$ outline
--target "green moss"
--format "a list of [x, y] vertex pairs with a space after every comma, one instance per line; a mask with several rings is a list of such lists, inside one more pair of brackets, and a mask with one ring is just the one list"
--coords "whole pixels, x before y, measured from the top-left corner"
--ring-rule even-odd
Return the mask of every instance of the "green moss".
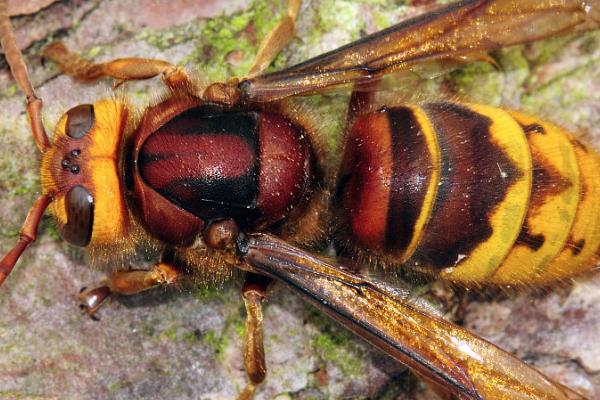
[[115, 394], [116, 393], [123, 387], [126, 382], [122, 382], [121, 380], [117, 380], [119, 381], [112, 382], [107, 385], [107, 389], [111, 394]]
[[501, 67], [503, 71], [513, 71], [517, 70], [524, 71], [523, 75], [527, 76], [529, 71], [529, 63], [524, 54], [522, 46], [518, 46], [503, 50], [497, 53], [498, 62]]
[[341, 36], [343, 42], [339, 45], [348, 43], [359, 38], [361, 34], [365, 29], [365, 22], [363, 18], [360, 18], [360, 7], [358, 3], [349, 1], [324, 0], [318, 3], [316, 11], [316, 17], [307, 37], [302, 38], [306, 51], [310, 53], [312, 49], [321, 49], [324, 35], [330, 35]]
[[592, 54], [594, 52], [599, 48], [600, 44], [600, 34], [595, 34], [597, 35], [588, 35], [585, 39], [581, 46], [581, 48], [584, 52], [588, 54]]
[[[228, 22], [223, 19], [210, 20], [205, 26], [201, 34], [203, 39], [202, 45], [192, 56], [198, 64], [204, 78], [209, 82], [220, 81], [225, 81], [228, 77], [235, 76], [241, 76], [247, 72], [252, 62], [249, 55], [253, 48], [246, 37], [242, 37], [239, 32], [234, 32], [228, 29]], [[232, 62], [225, 62], [228, 60]]]
[[218, 297], [220, 293], [220, 289], [215, 285], [201, 285], [196, 287], [195, 288], [194, 293], [194, 297], [198, 300], [204, 302], [211, 299]]
[[279, 20], [279, 18], [286, 12], [286, 3], [274, 0], [254, 0], [248, 10], [251, 14], [251, 19], [248, 23], [252, 22], [256, 35], [256, 45], [264, 37], [266, 36]]
[[[14, 341], [0, 345], [0, 350], [4, 354], [10, 353], [10, 357], [11, 361], [17, 365], [26, 366], [30, 366], [35, 365], [37, 361], [35, 355], [26, 353], [22, 351], [23, 346], [19, 339], [26, 336], [25, 332], [23, 332], [25, 328], [21, 326], [14, 326], [14, 325], [9, 328], [12, 330], [17, 330], [20, 332], [11, 332], [11, 339], [9, 339]], [[4, 398], [0, 396], [0, 400]], [[3, 329], [0, 329], [1, 334]]]
[[393, 21], [390, 18], [390, 14], [384, 10], [378, 10], [380, 9], [373, 11], [373, 20], [375, 25], [378, 30], [384, 29], [392, 25]]
[[92, 47], [86, 51], [85, 55], [84, 55], [86, 58], [93, 59], [100, 54], [105, 50], [105, 47], [103, 46], [94, 46]]
[[[286, 393], [282, 393], [284, 394], [280, 394], [274, 397], [274, 400], [292, 400], [293, 398], [290, 394]], [[312, 398], [308, 397], [302, 397], [306, 399], [306, 400], [310, 400]]]
[[11, 97], [15, 95], [19, 92], [19, 89], [17, 85], [15, 84], [11, 85], [2, 93], [3, 98], [4, 97]]
[[308, 115], [309, 121], [314, 122], [318, 121], [318, 125], [314, 126], [317, 130], [317, 134], [325, 146], [325, 154], [330, 157], [339, 153], [338, 149], [344, 129], [345, 120], [347, 112], [349, 98], [349, 94], [342, 92], [338, 94], [332, 94], [295, 99], [295, 102], [303, 107]]
[[4, 228], [0, 228], [0, 236], [1, 236], [8, 239], [13, 239], [18, 237], [19, 235], [20, 229], [17, 227], [2, 227]]
[[160, 338], [163, 339], [167, 339], [173, 341], [177, 340], [178, 338], [178, 328], [174, 326], [171, 326], [165, 330], [160, 334]]
[[555, 75], [552, 79], [542, 84], [530, 86], [521, 99], [523, 110], [533, 115], [537, 115], [544, 118], [548, 118], [555, 123], [571, 126], [578, 126], [584, 123], [589, 118], [586, 107], [579, 107], [582, 102], [592, 103], [600, 98], [596, 93], [590, 92], [587, 84], [590, 74], [596, 74], [598, 64], [600, 59], [592, 59], [588, 63]]
[[214, 352], [217, 358], [218, 359], [222, 359], [224, 355], [226, 349], [229, 343], [229, 339], [226, 334], [218, 333], [213, 330], [206, 330], [201, 337], [201, 341], [210, 347]]
[[185, 332], [181, 335], [181, 339], [189, 344], [193, 344], [199, 341], [199, 335], [196, 333], [198, 332], [192, 331], [193, 332], [187, 331], [189, 332]]
[[234, 321], [233, 322], [233, 328], [238, 337], [242, 338], [245, 336], [246, 330], [245, 322], [245, 318], [239, 318]]
[[567, 100], [571, 102], [576, 102], [585, 98], [589, 97], [589, 93], [585, 90], [574, 91], [567, 93], [564, 97], [559, 95], [563, 94], [559, 91], [564, 89], [563, 84], [565, 81], [574, 79], [580, 76], [583, 78], [589, 73], [594, 71], [600, 61], [600, 59], [595, 59], [585, 64], [556, 75], [550, 80], [541, 85], [533, 86], [530, 90], [530, 94], [540, 94], [546, 97], [552, 97], [559, 96], [561, 97], [555, 97], [563, 100]]
[[45, 217], [42, 222], [42, 230], [44, 233], [44, 235], [55, 241], [61, 240], [60, 234], [56, 228], [56, 226], [54, 223], [50, 222], [50, 217]]
[[546, 64], [553, 60], [559, 52], [560, 53], [572, 38], [568, 36], [560, 37], [532, 44], [529, 48], [528, 57], [532, 64], [538, 65], [539, 64]]
[[[236, 15], [230, 20], [228, 32], [238, 32], [246, 28], [250, 22], [251, 18], [251, 14], [244, 14]], [[256, 12], [255, 10], [255, 14], [256, 16]]]
[[156, 30], [148, 29], [144, 30], [136, 36], [136, 39], [142, 40], [154, 47], [161, 50], [165, 50], [182, 43], [200, 38], [201, 32], [205, 22], [194, 21], [183, 25], [171, 28], [168, 30]]
[[319, 333], [312, 339], [311, 344], [315, 350], [325, 362], [330, 362], [339, 368], [346, 375], [350, 377], [361, 376], [364, 372], [364, 362], [360, 357], [362, 350], [355, 344], [353, 335], [317, 311], [309, 313], [308, 320], [317, 326]]
[[44, 396], [33, 395], [30, 393], [26, 393], [17, 391], [7, 390], [1, 390], [0, 393], [0, 398], [6, 400], [37, 400], [35, 399], [44, 400], [48, 398]]
[[[4, 224], [0, 230], [0, 234], [12, 236], [14, 229], [18, 230], [25, 217], [28, 207], [19, 206], [24, 204], [28, 205], [32, 204], [39, 190], [38, 170], [34, 165], [35, 156], [37, 152], [28, 134], [17, 134], [23, 131], [22, 124], [23, 120], [17, 120], [10, 126], [4, 126], [0, 128], [0, 147], [6, 150], [0, 161], [0, 189], [3, 199], [8, 200], [15, 205], [11, 220], [4, 220]], [[32, 156], [16, 156], [20, 153]], [[11, 226], [11, 221], [16, 226]]]
[[185, 330], [180, 326], [174, 325], [169, 327], [160, 333], [159, 339], [163, 340], [176, 341], [181, 341], [185, 342], [189, 344], [193, 344], [199, 342], [200, 336], [196, 331], [191, 331]]
[[[341, 0], [322, 0], [319, 5], [318, 23], [323, 28], [329, 29], [339, 27], [345, 27], [351, 36], [357, 38], [360, 33], [361, 29], [364, 29], [364, 22], [360, 15], [359, 4], [354, 2]], [[335, 13], [331, 11], [335, 9]]]
[[141, 326], [140, 331], [141, 334], [147, 337], [151, 337], [155, 335], [156, 334], [156, 330], [155, 321], [149, 320], [144, 322]]
[[493, 72], [493, 68], [490, 64], [481, 62], [477, 62], [456, 70], [451, 73], [451, 77], [456, 86], [457, 90], [463, 90], [467, 89], [471, 87], [478, 82], [480, 76]]
[[491, 64], [486, 62], [476, 62], [451, 72], [449, 76], [455, 91], [471, 101], [491, 105], [499, 105], [501, 102], [501, 90], [503, 82], [502, 74]]
[[120, 35], [124, 33], [128, 32], [127, 26], [122, 23], [118, 22], [111, 24], [111, 29], [116, 35]]
[[[281, 4], [267, 0], [256, 0], [247, 10], [228, 16], [213, 18], [200, 25], [199, 32], [193, 36], [198, 39], [194, 51], [183, 61], [193, 63], [199, 68], [205, 80], [210, 82], [223, 81], [230, 77], [237, 76], [245, 76], [253, 63], [260, 42], [279, 20], [273, 16], [282, 14], [284, 8]], [[277, 68], [283, 65], [282, 61], [278, 59], [271, 68]], [[177, 40], [173, 38], [170, 43]]]
[[[0, 188], [8, 191], [7, 195], [11, 197], [28, 197], [32, 199], [39, 189], [39, 181], [37, 168], [31, 166], [33, 160], [26, 157], [18, 157], [13, 153], [5, 156], [0, 159]], [[22, 146], [18, 139], [4, 136], [0, 139], [0, 143], [7, 148], [18, 149], [26, 154], [31, 150], [31, 154], [35, 154], [33, 148], [29, 146]]]

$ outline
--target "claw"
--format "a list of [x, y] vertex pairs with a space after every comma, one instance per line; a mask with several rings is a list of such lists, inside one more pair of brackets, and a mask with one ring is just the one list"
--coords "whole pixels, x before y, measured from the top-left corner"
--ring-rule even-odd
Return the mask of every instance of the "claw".
[[79, 308], [86, 312], [93, 320], [99, 320], [95, 314], [107, 298], [111, 297], [111, 291], [108, 286], [102, 286], [94, 288], [88, 289], [84, 286], [80, 291], [78, 298], [80, 302]]

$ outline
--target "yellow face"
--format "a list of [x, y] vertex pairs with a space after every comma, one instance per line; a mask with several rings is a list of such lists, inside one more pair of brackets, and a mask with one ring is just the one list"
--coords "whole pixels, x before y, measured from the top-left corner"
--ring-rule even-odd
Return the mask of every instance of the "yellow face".
[[63, 238], [72, 244], [80, 246], [95, 245], [106, 245], [126, 237], [129, 221], [119, 168], [121, 144], [127, 116], [125, 104], [115, 99], [105, 99], [95, 103], [76, 106], [63, 115], [56, 127], [51, 148], [43, 154], [41, 166], [41, 181], [43, 193], [51, 196], [53, 200], [50, 206], [50, 212], [54, 215]]

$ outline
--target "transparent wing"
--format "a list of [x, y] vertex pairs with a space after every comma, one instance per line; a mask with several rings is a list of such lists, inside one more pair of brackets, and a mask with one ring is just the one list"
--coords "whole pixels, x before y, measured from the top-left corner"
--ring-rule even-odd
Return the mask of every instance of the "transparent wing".
[[551, 380], [503, 350], [466, 330], [440, 318], [418, 307], [405, 293], [348, 272], [343, 267], [328, 263], [269, 235], [263, 234], [251, 234], [238, 241], [238, 249], [242, 255], [242, 259], [253, 271], [279, 280], [300, 292], [312, 303], [352, 331], [414, 370], [418, 374], [461, 398], [476, 399], [584, 399], [578, 394]]
[[245, 80], [240, 85], [243, 94], [248, 100], [260, 102], [271, 101], [294, 95], [313, 93], [330, 87], [373, 79], [388, 73], [411, 69], [422, 63], [444, 60], [473, 59], [488, 51], [502, 47], [530, 42], [554, 36], [596, 29], [600, 26], [600, 0], [463, 0], [409, 20], [307, 61], [280, 71]]

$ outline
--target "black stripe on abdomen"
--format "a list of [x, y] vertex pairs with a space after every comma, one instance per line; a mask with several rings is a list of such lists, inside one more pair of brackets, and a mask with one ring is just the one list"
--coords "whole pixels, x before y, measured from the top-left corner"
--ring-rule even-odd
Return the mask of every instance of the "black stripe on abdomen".
[[491, 141], [491, 119], [464, 106], [452, 103], [433, 103], [425, 106], [425, 111], [432, 122], [440, 145], [442, 161], [441, 178], [438, 193], [430, 221], [418, 250], [419, 261], [435, 268], [443, 268], [452, 266], [462, 257], [467, 256], [480, 244], [489, 239], [493, 232], [491, 217], [498, 205], [502, 203], [510, 187], [523, 175], [501, 148]]
[[392, 173], [390, 185], [390, 195], [385, 236], [385, 246], [387, 250], [399, 255], [407, 248], [415, 234], [415, 225], [421, 213], [431, 176], [431, 159], [424, 134], [412, 110], [406, 107], [388, 108], [387, 113], [390, 128], [392, 160]]

